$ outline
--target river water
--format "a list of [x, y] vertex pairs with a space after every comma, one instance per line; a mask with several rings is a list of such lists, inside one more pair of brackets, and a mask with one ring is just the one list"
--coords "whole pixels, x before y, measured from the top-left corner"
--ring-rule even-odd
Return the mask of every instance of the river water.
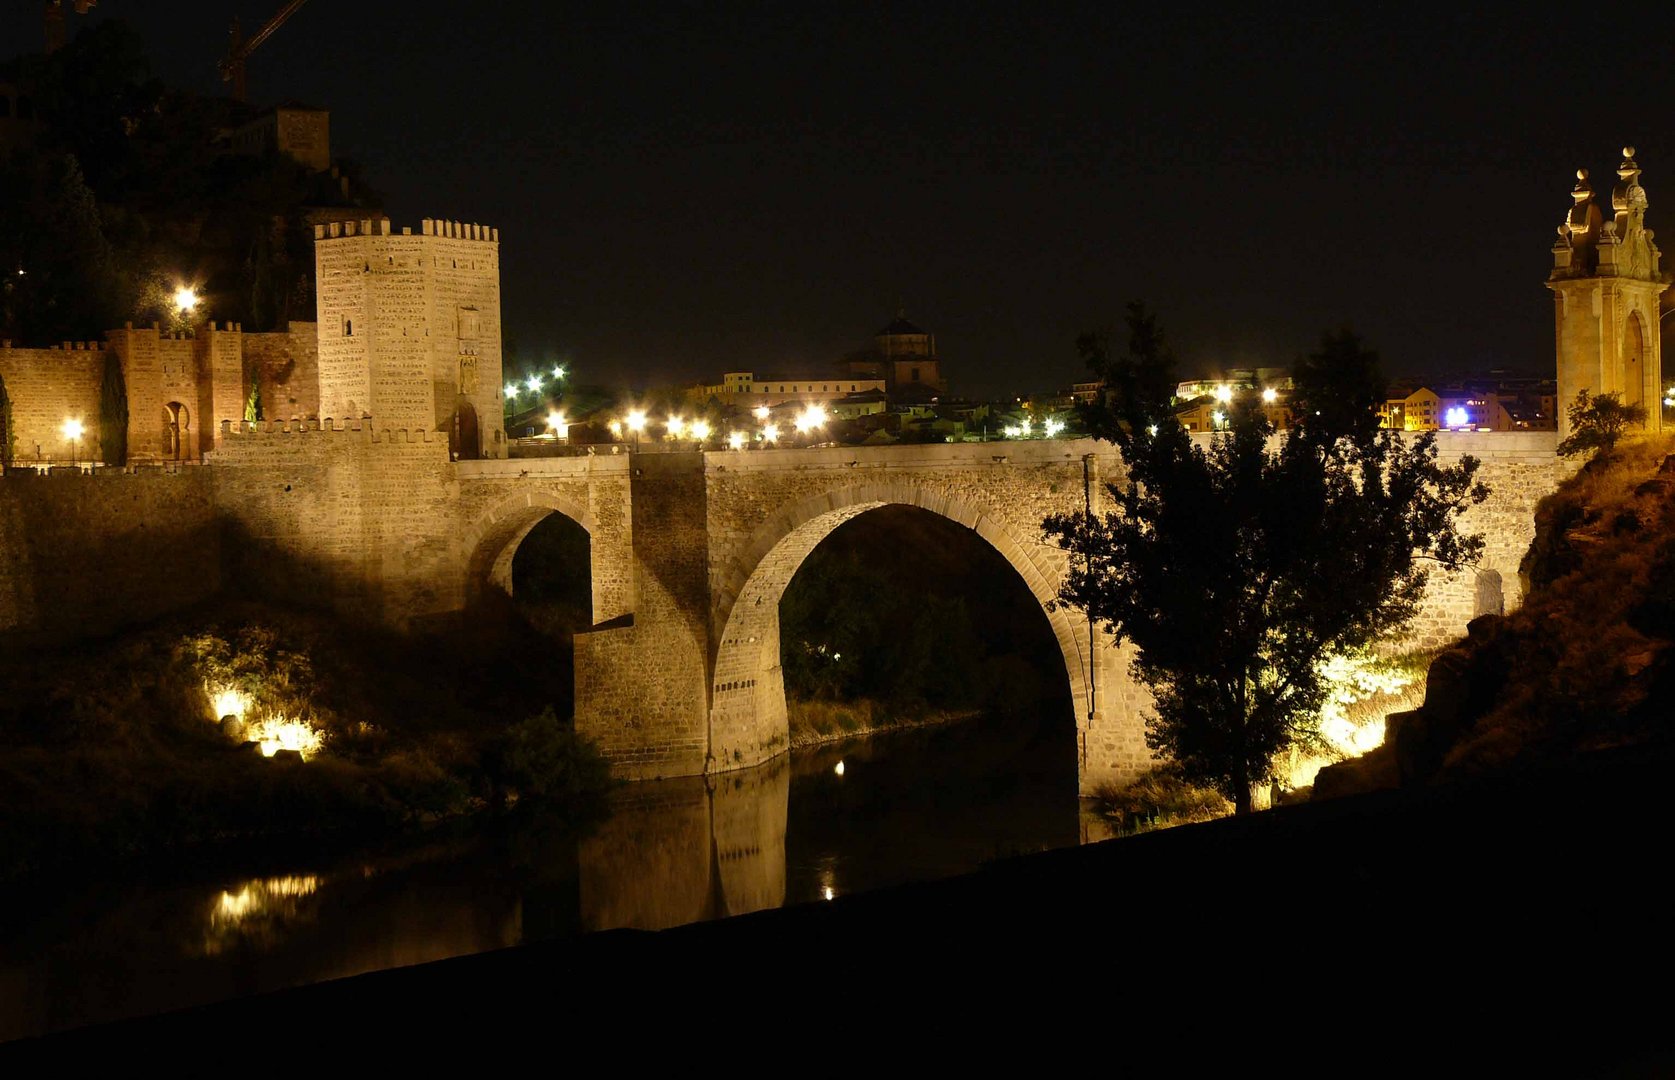
[[609, 815], [579, 837], [575, 829], [551, 822], [498, 823], [376, 851], [279, 858], [218, 870], [155, 871], [81, 885], [44, 883], [6, 899], [0, 917], [0, 1040], [194, 1005], [397, 966], [616, 927], [654, 929], [969, 871], [997, 857], [1077, 844], [1082, 838], [1073, 733], [1066, 718], [984, 719], [798, 751], [760, 768], [717, 776], [625, 785], [611, 796]]

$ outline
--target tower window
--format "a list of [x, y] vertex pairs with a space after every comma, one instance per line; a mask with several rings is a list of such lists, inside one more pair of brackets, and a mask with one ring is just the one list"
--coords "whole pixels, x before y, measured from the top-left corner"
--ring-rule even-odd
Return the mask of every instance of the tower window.
[[352, 320], [346, 318], [344, 321], [344, 336], [349, 337], [353, 336], [353, 331]]

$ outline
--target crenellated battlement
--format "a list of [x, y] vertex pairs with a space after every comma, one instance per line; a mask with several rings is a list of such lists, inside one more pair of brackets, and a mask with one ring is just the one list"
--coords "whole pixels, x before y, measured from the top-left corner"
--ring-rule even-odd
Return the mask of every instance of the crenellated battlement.
[[221, 436], [229, 439], [258, 438], [267, 436], [308, 437], [348, 436], [368, 443], [447, 443], [446, 433], [425, 429], [379, 427], [369, 418], [341, 419], [326, 418], [234, 422], [226, 419], [220, 425]]
[[171, 462], [154, 464], [138, 463], [122, 466], [91, 466], [67, 465], [37, 466], [27, 463], [13, 465], [0, 474], [0, 483], [76, 483], [123, 478], [192, 475], [202, 467], [195, 463]]
[[[476, 223], [469, 223], [452, 220], [427, 218], [420, 221], [420, 235], [498, 244], [498, 229]], [[387, 219], [363, 219], [314, 225], [314, 237], [316, 241], [358, 237], [393, 236], [392, 223]], [[398, 235], [413, 236], [412, 227], [403, 227]]]

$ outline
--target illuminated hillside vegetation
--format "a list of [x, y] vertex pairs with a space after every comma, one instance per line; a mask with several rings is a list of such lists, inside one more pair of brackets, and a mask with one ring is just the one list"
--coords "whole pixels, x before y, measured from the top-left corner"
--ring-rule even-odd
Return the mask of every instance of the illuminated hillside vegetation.
[[569, 695], [541, 663], [552, 646], [512, 621], [482, 620], [470, 634], [406, 637], [337, 623], [329, 618], [242, 604], [185, 614], [111, 641], [48, 653], [0, 656], [0, 834], [0, 879], [87, 857], [149, 854], [183, 847], [327, 833], [360, 834], [539, 801], [581, 817], [606, 782], [604, 761], [559, 719]]
[[1520, 570], [1530, 592], [1523, 606], [1507, 617], [1483, 616], [1471, 624], [1467, 637], [1437, 657], [1428, 672], [1425, 704], [1417, 711], [1391, 716], [1386, 745], [1356, 761], [1324, 770], [1316, 782], [1315, 797], [1375, 788], [1451, 780], [1540, 764], [1596, 750], [1668, 742], [1675, 729], [1671, 656], [1675, 635], [1675, 461], [1673, 440], [1662, 437], [1624, 445], [1608, 456], [1597, 457], [1537, 506], [1536, 536]]

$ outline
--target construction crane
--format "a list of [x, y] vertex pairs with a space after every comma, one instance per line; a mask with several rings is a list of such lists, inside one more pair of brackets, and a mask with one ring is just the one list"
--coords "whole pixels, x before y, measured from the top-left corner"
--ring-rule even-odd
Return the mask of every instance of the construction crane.
[[307, 0], [288, 0], [279, 11], [248, 39], [243, 37], [239, 20], [235, 17], [231, 25], [228, 52], [218, 65], [223, 82], [232, 82], [234, 99], [241, 102], [246, 100], [245, 62], [248, 57], [301, 7]]
[[[52, 53], [64, 45], [66, 37], [65, 23], [62, 0], [49, 0], [45, 5], [44, 16], [45, 43], [47, 52]], [[73, 7], [78, 15], [84, 15], [97, 4], [97, 0], [73, 0]]]

